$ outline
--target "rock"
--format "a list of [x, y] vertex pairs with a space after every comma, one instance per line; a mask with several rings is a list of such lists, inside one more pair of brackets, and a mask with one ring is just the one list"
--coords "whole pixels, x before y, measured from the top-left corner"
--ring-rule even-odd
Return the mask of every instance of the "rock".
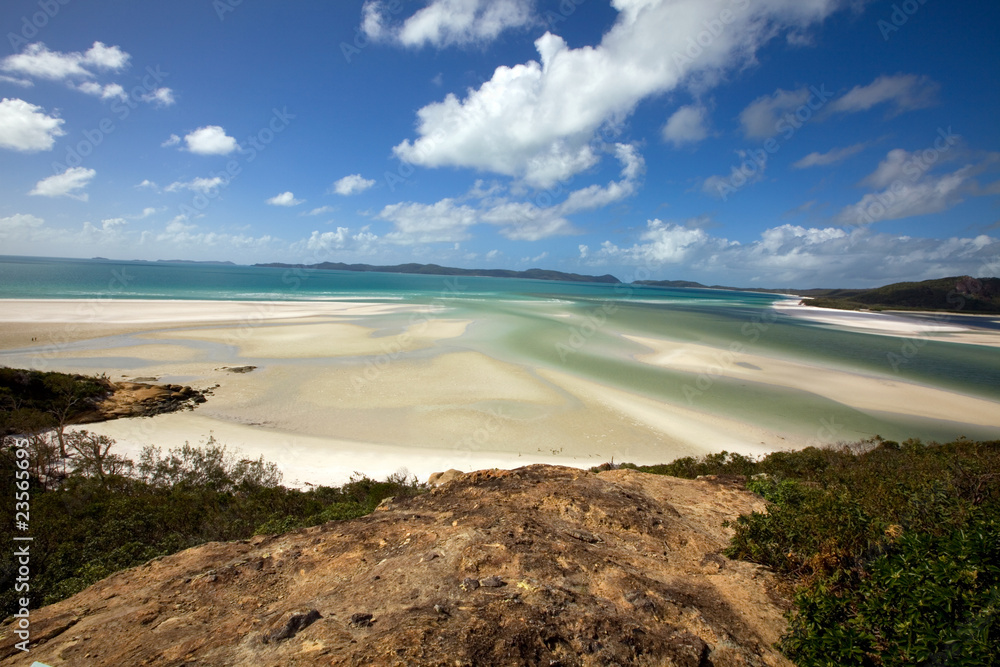
[[[63, 601], [31, 611], [31, 630], [48, 639], [31, 644], [31, 660], [53, 665], [290, 665], [558, 665], [588, 667], [599, 665], [748, 665], [792, 667], [774, 647], [786, 629], [787, 590], [769, 569], [717, 556], [726, 566], [715, 571], [712, 555], [722, 554], [732, 534], [722, 523], [767, 507], [763, 498], [718, 480], [694, 481], [616, 469], [598, 474], [570, 468], [533, 465], [513, 471], [475, 471], [434, 491], [404, 499], [365, 517], [236, 542], [204, 544], [113, 575]], [[24, 667], [24, 658], [8, 625], [0, 627], [0, 667]], [[340, 619], [300, 630], [290, 617], [321, 609], [323, 617]], [[508, 586], [481, 589], [481, 583], [501, 583], [510, 576]]]
[[317, 610], [313, 609], [306, 613], [293, 614], [283, 626], [273, 631], [262, 636], [263, 643], [268, 643], [275, 642], [294, 637], [296, 633], [307, 627], [322, 617]]
[[480, 580], [478, 584], [482, 587], [495, 588], [503, 587], [507, 585], [499, 576], [494, 575]]
[[247, 365], [249, 366], [229, 367], [224, 367], [216, 370], [228, 371], [227, 372], [239, 374], [245, 374], [253, 371], [257, 369], [257, 366]]
[[460, 470], [454, 469], [450, 469], [449, 471], [434, 473], [428, 478], [428, 485], [437, 487], [447, 483], [465, 474], [465, 473]]
[[364, 628], [371, 627], [374, 623], [372, 614], [368, 613], [354, 613], [350, 618], [349, 625], [354, 628]]

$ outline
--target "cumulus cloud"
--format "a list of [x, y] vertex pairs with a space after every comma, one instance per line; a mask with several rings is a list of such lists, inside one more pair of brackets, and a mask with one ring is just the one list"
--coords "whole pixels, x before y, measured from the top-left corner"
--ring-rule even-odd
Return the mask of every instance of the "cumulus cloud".
[[814, 152], [795, 162], [792, 166], [797, 169], [803, 169], [816, 166], [826, 166], [838, 163], [860, 152], [866, 148], [867, 144], [863, 143], [859, 143], [845, 148], [833, 149], [825, 153]]
[[333, 212], [334, 208], [330, 206], [321, 206], [313, 209], [307, 212], [302, 213], [302, 215], [309, 216], [315, 216]]
[[274, 245], [275, 239], [269, 235], [257, 237], [241, 234], [232, 234], [210, 231], [202, 231], [195, 225], [188, 223], [184, 216], [179, 216], [166, 225], [165, 229], [154, 237], [157, 244], [171, 244], [181, 248], [210, 246], [231, 250], [250, 250], [268, 248]]
[[129, 97], [120, 84], [110, 84], [102, 85], [91, 81], [87, 81], [77, 86], [77, 90], [104, 99], [109, 99], [125, 100]]
[[787, 224], [765, 230], [757, 240], [744, 244], [711, 235], [690, 225], [651, 220], [636, 244], [622, 248], [606, 240], [597, 251], [581, 246], [581, 261], [594, 266], [609, 264], [643, 266], [652, 271], [677, 271], [680, 266], [687, 276], [725, 276], [734, 283], [772, 287], [805, 287], [843, 284], [844, 276], [851, 276], [856, 284], [883, 284], [900, 280], [917, 280], [948, 275], [977, 274], [988, 261], [1000, 252], [1000, 240], [983, 235], [972, 238], [929, 239], [875, 233], [869, 228], [844, 229], [835, 227], [811, 228]]
[[39, 229], [44, 224], [44, 220], [33, 215], [27, 214], [16, 214], [11, 216], [0, 218], [0, 239], [8, 239], [20, 236], [27, 232]]
[[207, 178], [200, 177], [186, 182], [179, 181], [172, 183], [164, 189], [168, 192], [178, 192], [182, 190], [189, 190], [203, 194], [207, 194], [216, 189], [226, 184], [226, 182], [220, 175], [215, 177]]
[[367, 0], [363, 6], [361, 28], [369, 38], [379, 41], [393, 41], [408, 47], [419, 47], [429, 45], [439, 48], [491, 42], [506, 30], [526, 27], [535, 21], [532, 0], [434, 0], [399, 25], [392, 25], [390, 4], [381, 0]]
[[221, 126], [211, 125], [199, 128], [185, 136], [186, 150], [192, 153], [203, 155], [227, 155], [237, 150], [238, 146], [235, 138], [227, 135]]
[[780, 122], [783, 116], [798, 109], [808, 102], [812, 93], [807, 87], [793, 91], [787, 91], [779, 89], [772, 95], [767, 95], [757, 98], [740, 113], [740, 120], [745, 136], [749, 138], [765, 138], [774, 136], [781, 131]]
[[[915, 180], [908, 178], [898, 178], [888, 183], [885, 189], [867, 194], [858, 202], [843, 209], [837, 219], [844, 225], [861, 225], [886, 220], [893, 220], [942, 212], [960, 204], [970, 192], [974, 167], [969, 165], [948, 174], [927, 174]], [[887, 170], [873, 182], [880, 182], [891, 175]]]
[[662, 135], [665, 141], [671, 142], [675, 147], [698, 143], [708, 137], [707, 122], [708, 111], [705, 107], [698, 105], [681, 106], [668, 120], [662, 130]]
[[376, 182], [373, 180], [364, 178], [359, 174], [354, 174], [343, 177], [331, 185], [330, 192], [346, 196], [360, 193], [374, 186]]
[[379, 218], [394, 223], [395, 230], [384, 236], [388, 242], [404, 245], [410, 245], [419, 243], [460, 242], [470, 238], [469, 228], [478, 222], [478, 214], [476, 210], [466, 205], [458, 205], [453, 199], [447, 198], [430, 205], [410, 202], [400, 203], [386, 206], [379, 214]]
[[[982, 187], [976, 180], [977, 175], [993, 167], [1000, 159], [1000, 153], [972, 153], [958, 146], [960, 137], [942, 129], [932, 149], [912, 152], [901, 149], [892, 149], [879, 163], [875, 170], [861, 181], [860, 185], [872, 190], [856, 203], [843, 208], [836, 219], [842, 225], [863, 225], [885, 220], [892, 220], [943, 212], [963, 202], [966, 198], [996, 194], [993, 187]], [[944, 171], [940, 168], [949, 162], [972, 157], [965, 165], [951, 171]]]
[[379, 237], [366, 226], [353, 233], [349, 227], [337, 227], [336, 231], [326, 232], [313, 231], [309, 239], [292, 245], [291, 250], [296, 253], [307, 251], [314, 256], [320, 255], [334, 251], [342, 251], [346, 250], [363, 253], [368, 253], [372, 252]]
[[[496, 69], [491, 79], [461, 99], [453, 94], [418, 111], [417, 139], [400, 142], [393, 150], [401, 160], [426, 167], [461, 166], [523, 178], [528, 185], [545, 188], [593, 166], [599, 160], [592, 143], [601, 127], [616, 129], [642, 99], [678, 88], [700, 76], [751, 63], [758, 48], [772, 38], [780, 27], [809, 25], [826, 17], [847, 0], [762, 0], [735, 11], [730, 0], [677, 0], [669, 3], [646, 0], [617, 0], [613, 5], [619, 12], [616, 22], [597, 46], [572, 49], [561, 37], [547, 33], [534, 42], [540, 60]], [[706, 30], [705, 23], [716, 19], [723, 10], [731, 10], [733, 22], [694, 57], [686, 55], [692, 37]]]
[[16, 98], [11, 99], [5, 98], [0, 103], [0, 147], [23, 152], [51, 150], [55, 142], [55, 138], [66, 134], [62, 127], [64, 120], [47, 114], [43, 108]]
[[172, 89], [165, 87], [161, 87], [141, 96], [142, 101], [164, 107], [175, 104], [175, 98]]
[[170, 147], [175, 146], [180, 144], [181, 138], [176, 134], [171, 134], [165, 141], [161, 143], [161, 147]]
[[541, 196], [536, 202], [515, 200], [495, 195], [500, 191], [495, 186], [485, 190], [479, 180], [465, 198], [480, 198], [479, 206], [473, 207], [450, 198], [428, 205], [409, 202], [386, 207], [378, 217], [396, 223], [397, 230], [385, 237], [391, 241], [401, 243], [455, 242], [469, 238], [468, 229], [481, 223], [499, 226], [501, 235], [512, 240], [535, 241], [551, 237], [578, 233], [567, 216], [578, 212], [597, 209], [623, 199], [634, 193], [639, 179], [645, 171], [645, 161], [634, 146], [629, 144], [615, 144], [613, 152], [621, 164], [621, 179], [602, 186], [596, 184], [569, 192], [563, 201], [557, 204], [541, 206]]
[[306, 200], [300, 200], [295, 198], [292, 192], [286, 191], [267, 200], [266, 203], [273, 206], [292, 207], [302, 204]]
[[53, 175], [38, 182], [28, 194], [36, 196], [56, 197], [65, 196], [83, 201], [88, 201], [88, 194], [77, 191], [84, 189], [96, 175], [96, 170], [79, 167], [73, 167], [60, 174]]
[[831, 110], [848, 113], [866, 111], [878, 105], [885, 104], [893, 104], [893, 115], [930, 106], [937, 102], [940, 85], [926, 77], [898, 74], [894, 76], [881, 76], [867, 86], [858, 86], [831, 104]]
[[94, 70], [119, 71], [126, 67], [130, 59], [129, 54], [123, 51], [117, 46], [107, 46], [97, 40], [87, 52], [64, 53], [50, 50], [42, 42], [27, 45], [22, 53], [9, 56], [0, 61], [0, 69], [27, 76], [57, 81], [72, 78], [92, 79], [95, 75]]

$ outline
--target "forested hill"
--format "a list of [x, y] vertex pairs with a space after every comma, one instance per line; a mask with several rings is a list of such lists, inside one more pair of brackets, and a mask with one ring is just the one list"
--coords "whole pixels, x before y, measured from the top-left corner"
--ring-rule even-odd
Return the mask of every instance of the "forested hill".
[[513, 278], [575, 282], [588, 282], [616, 284], [622, 282], [617, 278], [609, 274], [601, 276], [593, 276], [539, 269], [531, 269], [524, 271], [518, 271], [498, 269], [465, 269], [428, 264], [410, 263], [392, 266], [377, 266], [365, 264], [351, 264], [328, 262], [310, 265], [274, 263], [258, 264], [253, 266], [269, 268], [288, 268], [366, 272], [392, 273], [478, 277]]
[[897, 283], [878, 288], [862, 290], [830, 290], [825, 294], [809, 300], [809, 305], [822, 307], [854, 310], [861, 309], [879, 310], [883, 309], [945, 311], [987, 314], [1000, 314], [1000, 278], [976, 278], [963, 276], [916, 282]]

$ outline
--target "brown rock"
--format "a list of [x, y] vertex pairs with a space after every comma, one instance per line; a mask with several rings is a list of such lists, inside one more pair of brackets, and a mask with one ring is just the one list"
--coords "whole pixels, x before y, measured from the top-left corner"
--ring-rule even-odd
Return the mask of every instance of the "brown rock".
[[[47, 639], [31, 646], [31, 659], [47, 664], [132, 665], [561, 665], [568, 667], [682, 665], [791, 665], [773, 647], [786, 626], [782, 613], [788, 605], [775, 578], [766, 569], [720, 556], [731, 534], [721, 522], [764, 507], [763, 500], [737, 487], [712, 480], [684, 480], [619, 470], [595, 474], [569, 468], [533, 466], [512, 471], [474, 471], [417, 498], [397, 498], [389, 509], [365, 517], [242, 542], [206, 544], [109, 577], [65, 601], [32, 611], [31, 622]], [[25, 664], [10, 624], [0, 627], [0, 667]], [[298, 628], [305, 610], [322, 610], [322, 617], [344, 619], [315, 629]], [[475, 592], [463, 590], [495, 577], [508, 585]]]

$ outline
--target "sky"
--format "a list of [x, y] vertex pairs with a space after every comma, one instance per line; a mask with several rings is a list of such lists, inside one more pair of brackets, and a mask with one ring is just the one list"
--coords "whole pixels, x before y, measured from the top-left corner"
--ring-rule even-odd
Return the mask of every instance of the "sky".
[[470, 268], [549, 269], [637, 279], [693, 280], [708, 284], [768, 287], [859, 287], [953, 275], [1000, 276], [1000, 5], [993, 0], [558, 0], [351, 0], [323, 1], [177, 0], [159, 3], [118, 0], [4, 0], [0, 19], [0, 254], [83, 258], [221, 260], [244, 264], [263, 262], [433, 263]]

